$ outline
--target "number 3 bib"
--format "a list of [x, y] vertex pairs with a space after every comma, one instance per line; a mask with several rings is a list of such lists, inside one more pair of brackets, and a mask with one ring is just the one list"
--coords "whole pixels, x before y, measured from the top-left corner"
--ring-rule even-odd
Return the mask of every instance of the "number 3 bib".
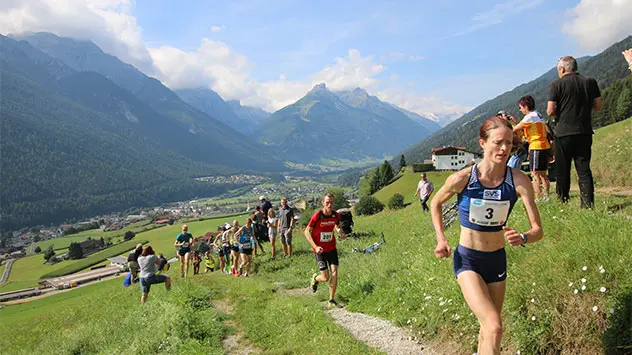
[[472, 223], [482, 226], [495, 226], [504, 225], [508, 216], [510, 205], [510, 201], [501, 201], [478, 199], [471, 198], [470, 202], [469, 221]]
[[330, 242], [332, 239], [333, 233], [331, 232], [321, 232], [320, 237], [320, 241], [323, 242]]

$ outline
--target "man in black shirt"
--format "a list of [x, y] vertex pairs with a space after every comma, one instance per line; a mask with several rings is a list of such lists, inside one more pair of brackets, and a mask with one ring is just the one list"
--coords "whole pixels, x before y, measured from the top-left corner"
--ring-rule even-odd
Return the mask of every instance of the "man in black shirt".
[[592, 208], [594, 204], [594, 186], [592, 174], [590, 168], [592, 137], [592, 111], [600, 110], [602, 106], [600, 91], [596, 80], [579, 75], [577, 71], [577, 62], [573, 57], [569, 56], [560, 59], [557, 64], [557, 68], [559, 79], [552, 82], [549, 88], [547, 111], [549, 116], [556, 117], [555, 142], [556, 188], [558, 197], [563, 203], [569, 200], [571, 162], [574, 161], [578, 176], [582, 208]]

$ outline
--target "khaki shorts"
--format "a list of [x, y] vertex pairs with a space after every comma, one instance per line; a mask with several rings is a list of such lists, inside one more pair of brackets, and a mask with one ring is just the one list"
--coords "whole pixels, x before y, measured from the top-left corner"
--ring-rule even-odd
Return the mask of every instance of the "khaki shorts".
[[281, 228], [280, 239], [282, 244], [292, 245], [292, 230], [283, 228], [282, 230]]
[[138, 262], [134, 261], [130, 261], [129, 263], [128, 261], [128, 266], [133, 277], [136, 277], [138, 272], [140, 269]]

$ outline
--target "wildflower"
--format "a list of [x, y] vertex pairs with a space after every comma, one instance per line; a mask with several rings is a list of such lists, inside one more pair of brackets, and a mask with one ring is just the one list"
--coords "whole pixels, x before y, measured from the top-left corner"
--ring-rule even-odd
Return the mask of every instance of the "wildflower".
[[604, 274], [606, 270], [605, 269], [601, 269], [600, 272], [601, 273], [603, 274], [603, 272]]
[[448, 311], [447, 307], [446, 309], [444, 309], [442, 313], [444, 313]]
[[582, 270], [585, 271], [587, 271], [588, 267], [587, 269], [587, 266], [583, 266]]
[[532, 321], [535, 321], [536, 319], [535, 315], [534, 317], [533, 315], [531, 318]]
[[377, 311], [380, 312], [381, 311], [381, 307], [379, 307]]
[[564, 212], [564, 210], [562, 209], [560, 209], [560, 212]]
[[532, 285], [535, 286], [536, 286], [536, 283], [534, 281]]
[[586, 290], [586, 286], [584, 285], [582, 285], [581, 290], [584, 291]]
[[606, 292], [606, 288], [605, 287], [601, 287], [600, 290], [603, 294], [604, 293]]
[[516, 353], [516, 355], [521, 355], [521, 353], [519, 349]]
[[614, 314], [614, 310], [612, 307], [610, 310], [611, 315], [612, 314]]
[[582, 278], [581, 281], [582, 283], [586, 283], [587, 280], [584, 278]]
[[443, 297], [441, 297], [440, 296], [439, 301], [443, 301]]
[[532, 303], [535, 303], [535, 299], [533, 297], [531, 300]]
[[578, 292], [578, 289], [574, 289], [573, 293], [574, 291], [574, 294], [578, 294], [579, 290]]
[[411, 321], [409, 318], [407, 321], [407, 324], [410, 324], [411, 322]]
[[439, 302], [441, 303], [438, 305], [443, 306], [447, 303], [445, 302]]
[[557, 217], [555, 216], [553, 216], [552, 219], [557, 219]]
[[592, 312], [597, 312], [598, 310], [598, 306], [593, 306], [592, 310], [594, 311]]
[[575, 284], [572, 282], [571, 282], [569, 283], [569, 287], [571, 287]]

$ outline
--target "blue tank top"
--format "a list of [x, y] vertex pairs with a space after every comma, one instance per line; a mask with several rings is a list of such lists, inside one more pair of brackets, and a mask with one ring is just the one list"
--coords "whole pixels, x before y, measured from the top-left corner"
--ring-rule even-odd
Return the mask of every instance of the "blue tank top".
[[458, 209], [461, 226], [478, 231], [489, 232], [493, 232], [500, 231], [505, 224], [510, 213], [517, 199], [517, 194], [515, 188], [511, 169], [507, 168], [504, 180], [499, 186], [492, 188], [485, 187], [479, 182], [477, 164], [472, 167], [469, 181], [467, 185], [458, 195]]
[[244, 245], [244, 248], [247, 249], [251, 248], [252, 230], [252, 226], [249, 230], [245, 225], [242, 232], [238, 238], [239, 238], [239, 242]]

